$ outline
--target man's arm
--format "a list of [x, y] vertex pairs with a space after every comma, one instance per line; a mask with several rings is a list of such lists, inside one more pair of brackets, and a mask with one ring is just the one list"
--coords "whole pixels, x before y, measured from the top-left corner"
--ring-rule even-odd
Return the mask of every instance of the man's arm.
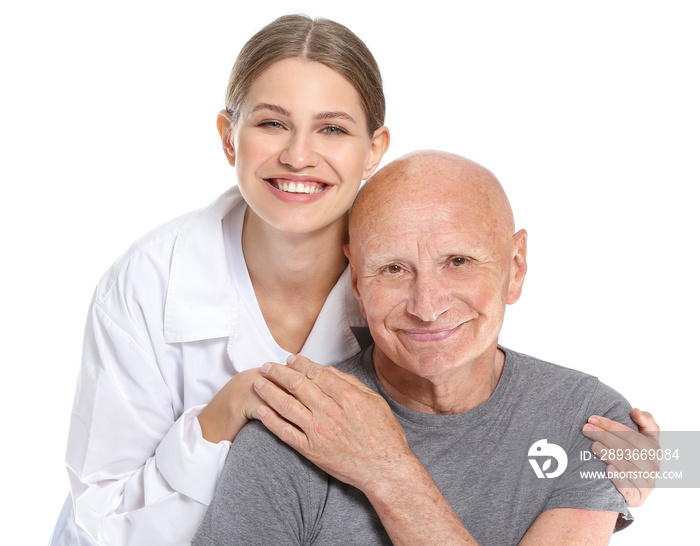
[[[336, 478], [363, 491], [374, 508], [394, 544], [477, 544], [474, 539], [448, 504], [428, 472], [410, 450], [403, 431], [385, 400], [353, 376], [317, 365], [302, 357], [296, 357], [286, 366], [271, 364], [262, 367], [263, 375], [270, 381], [258, 380], [255, 386], [257, 392], [269, 405], [260, 408], [259, 415], [264, 424], [277, 436], [319, 467]], [[524, 543], [579, 544], [608, 543], [613, 530], [618, 513], [575, 509], [551, 509], [539, 516], [523, 539]]]
[[363, 491], [377, 513], [394, 546], [421, 544], [447, 546], [477, 545], [476, 541], [468, 531], [454, 512], [440, 491], [430, 475], [419, 461], [415, 459], [401, 466], [401, 470], [397, 470], [392, 476], [388, 476], [374, 487]]
[[618, 515], [616, 512], [611, 512], [566, 508], [545, 511], [538, 516], [519, 543], [520, 546], [539, 545], [546, 544], [591, 546], [608, 544], [612, 535]]
[[314, 363], [303, 357], [288, 360], [289, 366], [268, 363], [262, 367], [263, 375], [283, 387], [284, 391], [264, 379], [255, 383], [256, 392], [270, 405], [259, 408], [259, 417], [268, 429], [306, 458], [330, 475], [362, 491], [371, 503], [394, 545], [414, 544], [467, 545], [476, 543], [443, 496], [430, 475], [410, 449], [403, 430], [384, 399], [353, 376]]

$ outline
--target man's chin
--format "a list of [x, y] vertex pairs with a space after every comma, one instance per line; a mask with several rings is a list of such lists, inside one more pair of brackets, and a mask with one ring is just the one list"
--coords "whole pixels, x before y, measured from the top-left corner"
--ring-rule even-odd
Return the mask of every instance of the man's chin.
[[455, 352], [450, 350], [431, 350], [427, 347], [422, 347], [423, 350], [419, 350], [409, 344], [409, 346], [403, 345], [401, 350], [395, 355], [384, 355], [387, 364], [396, 369], [401, 369], [404, 373], [407, 372], [414, 376], [429, 380], [439, 377], [460, 367], [462, 363]]

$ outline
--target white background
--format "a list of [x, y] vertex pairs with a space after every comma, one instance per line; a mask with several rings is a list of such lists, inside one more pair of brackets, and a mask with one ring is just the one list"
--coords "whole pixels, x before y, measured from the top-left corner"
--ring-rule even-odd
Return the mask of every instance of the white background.
[[[34, 1], [4, 3], [0, 17], [2, 76], [0, 108], [0, 176], [2, 180], [0, 303], [4, 376], [0, 389], [4, 428], [2, 454], [5, 536], [20, 532], [23, 544], [44, 544], [69, 486], [62, 462], [87, 306], [97, 279], [134, 239], [172, 217], [206, 205], [231, 184], [233, 173], [223, 157], [215, 128], [229, 70], [240, 47], [257, 29], [283, 13], [298, 12], [335, 19], [353, 29], [373, 50], [384, 75], [392, 143], [385, 162], [417, 148], [438, 148], [466, 155], [494, 171], [511, 197], [517, 224], [530, 233], [529, 271], [522, 300], [508, 311], [503, 341], [512, 348], [591, 373], [625, 394], [632, 404], [652, 411], [665, 430], [698, 430], [694, 400], [700, 378], [696, 345], [699, 323], [697, 220], [700, 138], [700, 18], [695, 2], [561, 2], [458, 2], [397, 3], [395, 8], [380, 2], [194, 2], [129, 0], [120, 2]], [[654, 493], [630, 529], [614, 537], [613, 544], [678, 543], [698, 511], [697, 490], [666, 489]]]

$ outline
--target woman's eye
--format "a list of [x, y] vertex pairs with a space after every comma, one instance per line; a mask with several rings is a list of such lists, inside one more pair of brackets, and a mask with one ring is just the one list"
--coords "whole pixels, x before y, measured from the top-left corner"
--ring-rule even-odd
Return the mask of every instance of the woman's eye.
[[341, 127], [335, 126], [326, 126], [328, 127], [324, 127], [323, 131], [327, 134], [341, 134], [346, 132]]
[[263, 127], [278, 128], [283, 128], [283, 124], [277, 121], [264, 121], [259, 124], [259, 126]]
[[461, 266], [466, 265], [468, 260], [464, 257], [456, 257], [451, 260], [451, 264], [455, 266]]
[[386, 271], [389, 273], [394, 274], [401, 272], [402, 269], [400, 265], [394, 264], [392, 264], [386, 267]]

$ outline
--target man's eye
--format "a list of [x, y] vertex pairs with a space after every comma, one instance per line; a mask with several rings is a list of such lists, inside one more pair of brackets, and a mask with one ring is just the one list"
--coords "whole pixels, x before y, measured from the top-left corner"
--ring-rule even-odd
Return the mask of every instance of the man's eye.
[[451, 260], [451, 264], [455, 266], [462, 266], [467, 264], [468, 260], [464, 257], [456, 257]]
[[399, 273], [402, 269], [400, 265], [394, 264], [392, 264], [388, 266], [387, 265], [386, 270], [387, 272], [393, 274]]

